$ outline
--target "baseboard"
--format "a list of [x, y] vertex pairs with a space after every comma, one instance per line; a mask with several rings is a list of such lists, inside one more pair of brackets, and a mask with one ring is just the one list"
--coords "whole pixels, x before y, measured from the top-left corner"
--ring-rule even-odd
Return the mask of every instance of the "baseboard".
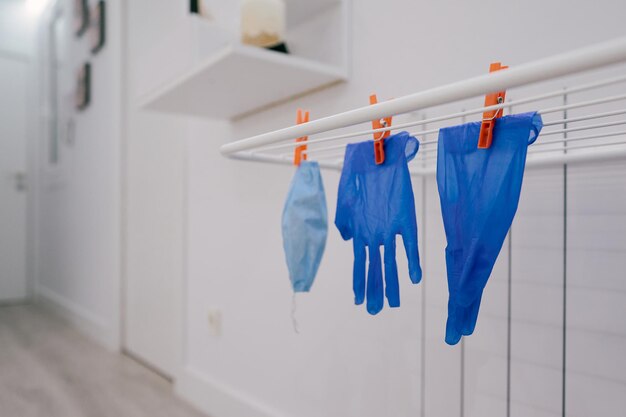
[[97, 343], [111, 350], [115, 351], [119, 350], [119, 336], [106, 321], [81, 307], [65, 297], [48, 288], [38, 285], [35, 299], [35, 303], [39, 305], [64, 319], [76, 328], [82, 333]]
[[250, 397], [245, 394], [223, 384], [206, 375], [196, 371], [188, 369], [182, 370], [175, 383], [176, 393], [201, 411], [213, 417], [286, 417], [285, 415]]

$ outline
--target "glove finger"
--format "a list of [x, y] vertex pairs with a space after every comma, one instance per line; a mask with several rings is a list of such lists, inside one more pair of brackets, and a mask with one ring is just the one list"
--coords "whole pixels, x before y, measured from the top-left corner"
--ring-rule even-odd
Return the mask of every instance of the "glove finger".
[[365, 244], [357, 239], [353, 239], [354, 260], [353, 271], [353, 288], [355, 299], [355, 304], [359, 305], [364, 302], [365, 294], [365, 271], [366, 257]]
[[448, 304], [448, 317], [446, 325], [446, 334], [445, 339], [448, 344], [453, 345], [459, 342], [462, 336], [466, 336], [471, 335], [474, 331], [477, 320], [481, 300], [481, 296], [475, 300], [468, 306], [464, 306], [458, 303], [455, 297], [451, 297]]
[[399, 307], [400, 305], [399, 287], [397, 267], [395, 256], [396, 254], [396, 249], [395, 236], [385, 243], [384, 250], [385, 280], [385, 293], [390, 307]]
[[445, 342], [450, 345], [456, 345], [460, 340], [462, 336], [461, 328], [463, 323], [463, 319], [462, 315], [459, 310], [459, 306], [455, 303], [452, 297], [450, 297], [448, 303], [448, 315], [446, 323]]
[[422, 271], [420, 265], [417, 237], [417, 231], [409, 227], [410, 231], [405, 230], [401, 233], [408, 261], [409, 275], [412, 283], [416, 284], [420, 282], [422, 277]]
[[465, 315], [464, 323], [462, 324], [461, 329], [463, 335], [470, 335], [474, 332], [477, 321], [477, 319], [481, 302], [482, 294], [468, 307], [467, 306], [467, 311]]
[[382, 268], [380, 254], [380, 248], [377, 246], [369, 246], [369, 262], [367, 282], [367, 310], [370, 314], [374, 315], [381, 311], [383, 306], [383, 285]]

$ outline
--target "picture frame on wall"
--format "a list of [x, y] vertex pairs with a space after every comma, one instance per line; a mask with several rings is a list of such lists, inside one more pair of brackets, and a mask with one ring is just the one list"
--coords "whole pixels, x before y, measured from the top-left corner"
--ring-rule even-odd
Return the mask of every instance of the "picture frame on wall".
[[76, 36], [81, 36], [85, 31], [88, 27], [89, 23], [89, 19], [88, 0], [74, 0], [73, 15], [73, 24], [74, 32]]
[[77, 74], [75, 97], [75, 107], [79, 110], [83, 110], [89, 106], [91, 99], [91, 67], [90, 63], [86, 62], [79, 70]]
[[90, 19], [91, 24], [89, 34], [91, 52], [94, 54], [101, 50], [105, 43], [106, 26], [105, 1], [101, 0], [92, 8]]
[[210, 11], [209, 5], [207, 0], [190, 0], [189, 9], [190, 13], [199, 15], [212, 21], [213, 17]]
[[190, 0], [189, 8], [190, 12], [191, 13], [195, 14], [199, 14], [200, 12], [200, 4], [199, 6], [200, 0]]

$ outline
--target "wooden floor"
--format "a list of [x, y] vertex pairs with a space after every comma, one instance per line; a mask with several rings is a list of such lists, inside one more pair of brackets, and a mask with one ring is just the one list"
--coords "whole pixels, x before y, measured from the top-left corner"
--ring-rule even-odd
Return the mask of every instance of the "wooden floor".
[[170, 383], [128, 357], [110, 352], [93, 343], [60, 319], [33, 305], [0, 306], [0, 416], [6, 417], [206, 417], [175, 397]]

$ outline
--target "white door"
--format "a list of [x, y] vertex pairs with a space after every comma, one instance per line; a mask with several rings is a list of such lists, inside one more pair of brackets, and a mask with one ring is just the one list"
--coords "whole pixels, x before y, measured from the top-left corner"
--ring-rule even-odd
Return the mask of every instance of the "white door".
[[26, 74], [28, 70], [28, 63], [17, 58], [0, 56], [0, 301], [10, 301], [24, 299], [27, 295], [26, 270], [26, 159], [26, 124], [27, 108], [26, 99], [27, 95]]

